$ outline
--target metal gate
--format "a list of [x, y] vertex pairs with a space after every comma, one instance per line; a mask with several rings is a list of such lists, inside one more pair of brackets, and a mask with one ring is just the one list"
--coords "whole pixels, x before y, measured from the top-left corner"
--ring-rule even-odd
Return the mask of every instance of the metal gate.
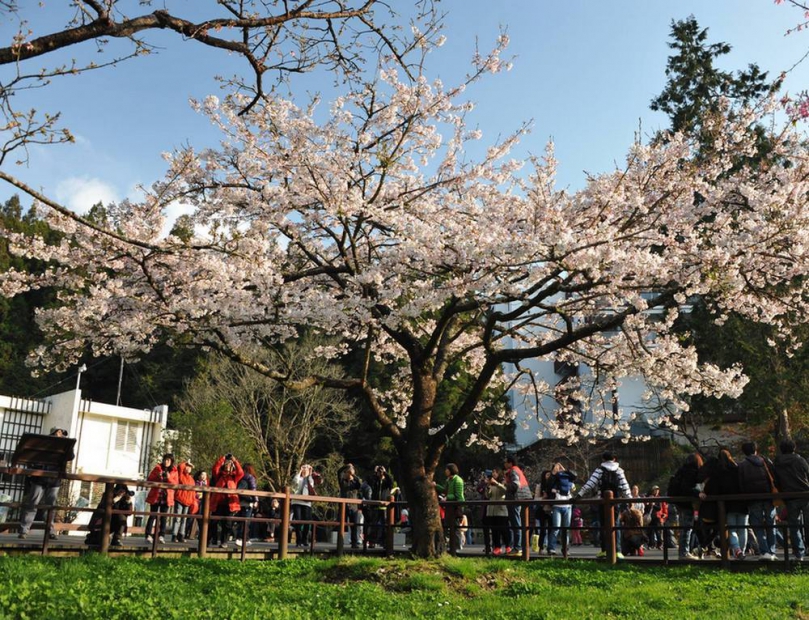
[[[20, 437], [25, 433], [42, 433], [42, 426], [45, 416], [49, 413], [51, 404], [47, 401], [12, 398], [10, 407], [4, 410], [2, 424], [0, 428], [0, 460], [9, 464]], [[25, 476], [2, 474], [0, 478], [0, 494], [11, 496], [13, 502], [19, 502], [23, 499]], [[15, 518], [16, 509], [9, 514], [9, 519]]]

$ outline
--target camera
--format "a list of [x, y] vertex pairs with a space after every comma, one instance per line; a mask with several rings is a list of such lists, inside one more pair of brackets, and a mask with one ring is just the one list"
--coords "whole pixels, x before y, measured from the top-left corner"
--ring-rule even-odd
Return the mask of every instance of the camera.
[[225, 455], [225, 459], [229, 461], [233, 459], [233, 454], [231, 453], [229, 453]]

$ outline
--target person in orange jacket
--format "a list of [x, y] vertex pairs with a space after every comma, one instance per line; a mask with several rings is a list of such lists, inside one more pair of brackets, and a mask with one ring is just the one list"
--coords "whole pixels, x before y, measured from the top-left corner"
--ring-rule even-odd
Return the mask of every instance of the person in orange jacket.
[[[212, 486], [225, 489], [236, 489], [244, 474], [243, 468], [237, 459], [230, 453], [219, 458], [213, 468]], [[240, 512], [239, 496], [235, 494], [215, 493], [211, 497], [211, 510], [214, 515], [221, 517], [234, 517]], [[225, 549], [232, 534], [234, 522], [228, 519], [219, 519], [213, 529], [213, 543]]]
[[[154, 534], [153, 529], [157, 514], [163, 513], [159, 520], [159, 528], [158, 535], [160, 543], [165, 543], [165, 534], [166, 518], [165, 513], [168, 513], [175, 503], [175, 490], [171, 489], [152, 487], [145, 501], [150, 504], [150, 515], [147, 521], [145, 531], [147, 543], [152, 543]], [[155, 466], [148, 476], [148, 481], [172, 484], [179, 484], [178, 471], [174, 464], [174, 454], [166, 453], [160, 463]]]
[[[192, 510], [196, 502], [196, 492], [192, 490], [182, 490], [178, 489], [175, 493], [175, 500], [174, 513], [182, 515], [189, 514], [193, 514]], [[190, 461], [186, 461], [179, 466], [178, 471], [179, 485], [194, 486], [195, 482], [193, 475], [193, 465]], [[181, 543], [185, 541], [186, 522], [188, 519], [184, 517], [175, 517], [174, 521], [172, 541]]]

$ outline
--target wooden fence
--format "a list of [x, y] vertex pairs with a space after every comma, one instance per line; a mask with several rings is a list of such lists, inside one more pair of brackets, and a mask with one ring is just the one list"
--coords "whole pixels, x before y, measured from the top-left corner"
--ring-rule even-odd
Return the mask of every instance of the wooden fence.
[[[138, 488], [157, 488], [193, 491], [202, 495], [199, 513], [192, 515], [173, 513], [156, 513], [155, 517], [195, 519], [199, 525], [199, 538], [196, 555], [203, 558], [209, 554], [208, 535], [211, 526], [222, 520], [243, 523], [239, 558], [245, 560], [251, 523], [276, 523], [281, 534], [276, 537], [277, 547], [271, 555], [280, 559], [288, 557], [290, 525], [310, 525], [313, 529], [311, 544], [307, 551], [315, 555], [317, 543], [316, 528], [336, 529], [336, 554], [344, 554], [344, 533], [352, 524], [347, 519], [348, 506], [376, 509], [385, 512], [384, 553], [394, 555], [394, 535], [399, 526], [394, 518], [396, 509], [406, 506], [405, 502], [384, 501], [379, 502], [323, 496], [292, 495], [287, 488], [284, 493], [221, 488], [206, 486], [191, 486], [81, 474], [67, 474], [0, 467], [0, 474], [25, 475], [104, 484], [104, 509], [99, 550], [103, 554], [109, 554], [112, 515], [132, 514], [146, 518], [155, 513], [144, 511], [124, 513], [113, 509], [114, 486], [119, 483]], [[222, 494], [277, 499], [280, 505], [280, 518], [270, 519], [266, 518], [216, 515], [211, 513], [211, 497], [216, 494]], [[510, 506], [519, 511], [523, 544], [519, 558], [526, 561], [531, 559], [530, 534], [534, 530], [532, 511], [556, 505], [570, 505], [572, 500], [489, 501], [443, 502], [442, 506], [452, 513], [457, 506], [479, 508], [494, 504]], [[716, 528], [719, 534], [720, 564], [727, 567], [731, 563], [726, 503], [732, 501], [809, 499], [809, 493], [781, 493], [757, 495], [746, 494], [709, 497], [708, 501], [716, 502], [718, 510]], [[628, 503], [626, 498], [613, 498], [610, 491], [606, 498], [575, 499], [576, 506], [598, 505], [602, 519], [600, 527], [584, 527], [585, 531], [600, 529], [606, 537], [606, 561], [615, 565], [619, 553], [615, 534], [625, 528], [615, 522], [616, 506]], [[335, 507], [336, 519], [296, 521], [291, 518], [291, 507], [294, 500], [322, 503]], [[96, 508], [64, 505], [38, 506], [46, 514], [41, 552], [44, 556], [52, 550], [47, 530], [57, 511], [93, 512]], [[657, 503], [663, 501], [678, 504], [698, 502], [695, 497], [642, 497], [630, 499], [634, 503]], [[785, 567], [791, 566], [789, 527], [782, 523], [784, 555], [783, 562]], [[668, 531], [688, 530], [683, 526], [671, 527], [663, 524], [663, 565], [669, 564], [671, 558], [666, 543]], [[448, 519], [449, 553], [457, 554], [456, 530], [458, 525], [455, 519]], [[567, 528], [561, 528], [561, 557], [567, 559], [569, 555]], [[150, 549], [152, 558], [160, 552], [156, 521]], [[86, 525], [58, 524], [61, 530], [87, 529]], [[19, 522], [9, 521], [2, 525], [7, 529], [18, 529]], [[16, 501], [0, 505], [18, 509], [22, 505]]]

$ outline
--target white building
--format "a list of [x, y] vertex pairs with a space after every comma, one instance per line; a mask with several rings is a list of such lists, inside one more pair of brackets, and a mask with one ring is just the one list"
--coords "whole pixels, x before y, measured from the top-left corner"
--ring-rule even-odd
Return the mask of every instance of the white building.
[[[642, 434], [658, 434], [642, 423], [644, 413], [648, 411], [650, 406], [643, 397], [648, 388], [642, 378], [638, 377], [621, 378], [619, 388], [612, 395], [613, 400], [602, 400], [593, 395], [590, 410], [584, 412], [585, 421], [592, 423], [602, 418], [614, 416], [624, 422], [634, 418], [638, 420], [639, 428], [642, 427]], [[512, 409], [516, 411], [515, 449], [522, 449], [540, 440], [554, 437], [547, 431], [547, 421], [553, 420], [560, 403], [550, 394], [541, 395], [538, 404], [533, 397], [527, 397], [515, 389], [510, 393]], [[564, 380], [567, 376], [565, 369], [559, 367], [552, 362], [541, 360], [526, 360], [521, 363], [522, 367], [531, 369], [537, 382], [543, 382], [552, 387]]]
[[[82, 399], [80, 390], [73, 390], [42, 399], [28, 399], [0, 396], [0, 462], [9, 462], [19, 439], [25, 432], [47, 434], [55, 427], [67, 429], [70, 437], [76, 438], [76, 457], [70, 464], [70, 473], [79, 473], [123, 477], [135, 479], [145, 478], [150, 469], [151, 449], [161, 438], [167, 422], [168, 407], [163, 405], [150, 410], [143, 410], [104, 404]], [[18, 501], [22, 496], [22, 477], [1, 476], [0, 489]]]
[[[561, 405], [552, 394], [542, 394], [538, 399], [532, 396], [526, 396], [523, 387], [537, 384], [549, 386], [550, 393], [572, 374], [579, 374], [578, 370], [570, 366], [546, 360], [528, 359], [520, 363], [522, 370], [530, 370], [534, 381], [524, 380], [510, 391], [510, 405], [516, 413], [515, 449], [522, 449], [540, 440], [554, 437], [547, 429], [547, 422], [555, 420], [555, 412]], [[647, 399], [648, 386], [642, 376], [621, 377], [616, 390], [602, 394], [590, 384], [586, 390], [590, 396], [589, 408], [583, 412], [583, 421], [594, 424], [618, 422], [630, 426], [629, 435], [671, 436], [670, 432], [660, 430], [649, 423], [647, 418], [666, 404]], [[662, 316], [663, 308], [652, 306], [644, 313], [653, 317]], [[680, 313], [690, 313], [693, 306], [684, 304], [680, 306]], [[656, 293], [643, 293], [642, 297], [651, 302], [655, 299]], [[506, 373], [514, 373], [516, 369], [510, 365], [506, 365]], [[583, 364], [580, 370], [586, 376], [590, 370]], [[654, 346], [652, 334], [647, 345]], [[604, 309], [604, 313], [611, 313], [610, 309]], [[511, 347], [516, 346], [512, 340]]]

